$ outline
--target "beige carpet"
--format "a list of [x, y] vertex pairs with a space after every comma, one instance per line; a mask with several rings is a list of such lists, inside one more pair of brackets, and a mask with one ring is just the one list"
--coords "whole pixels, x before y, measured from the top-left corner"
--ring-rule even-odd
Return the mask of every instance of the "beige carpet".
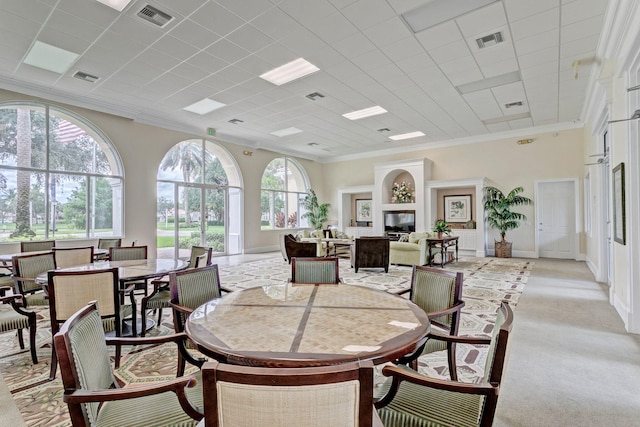
[[[20, 352], [14, 333], [0, 334], [0, 371], [27, 425], [65, 426], [70, 425], [65, 404], [61, 401], [62, 389], [59, 377], [50, 383], [48, 379], [50, 355], [47, 309], [39, 309], [38, 354], [40, 364], [33, 366], [30, 361], [28, 349]], [[490, 334], [496, 310], [502, 300], [509, 300], [512, 306], [516, 305], [534, 263], [525, 260], [486, 258], [468, 258], [447, 266], [447, 268], [465, 272], [463, 297], [466, 302], [461, 324], [461, 334], [474, 335]], [[128, 354], [117, 374], [118, 378], [125, 383], [138, 383], [173, 377], [175, 370], [175, 346], [165, 345], [143, 351], [139, 348], [128, 349]], [[233, 290], [284, 282], [289, 278], [290, 266], [279, 257], [247, 263], [237, 266], [220, 267], [221, 282]], [[360, 269], [356, 275], [351, 268], [348, 260], [340, 260], [340, 276], [345, 283], [363, 285], [395, 293], [409, 286], [411, 267], [391, 266], [388, 275], [378, 269]], [[483, 353], [459, 346], [458, 351], [462, 377], [471, 380], [482, 373]], [[447, 375], [446, 360], [440, 353], [421, 359], [421, 370], [427, 371], [432, 375]], [[172, 332], [172, 323], [170, 313], [166, 313], [160, 326], [152, 330], [151, 334], [167, 334]]]

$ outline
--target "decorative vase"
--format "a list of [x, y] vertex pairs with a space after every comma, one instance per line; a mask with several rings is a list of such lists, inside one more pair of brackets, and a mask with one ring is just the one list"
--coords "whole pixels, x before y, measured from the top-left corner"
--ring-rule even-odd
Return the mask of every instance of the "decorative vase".
[[442, 232], [438, 232], [437, 234], [437, 238], [440, 239], [442, 239], [443, 235], [443, 234]]

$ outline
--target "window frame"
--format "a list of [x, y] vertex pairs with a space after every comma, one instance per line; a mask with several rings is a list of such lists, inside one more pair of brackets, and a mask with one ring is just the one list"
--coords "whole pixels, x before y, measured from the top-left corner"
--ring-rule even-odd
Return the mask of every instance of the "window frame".
[[[298, 161], [286, 156], [272, 159], [265, 167], [261, 178], [260, 201], [260, 231], [268, 231], [307, 228], [309, 227], [308, 220], [302, 218], [304, 212], [303, 200], [309, 193], [310, 184], [306, 171]], [[276, 189], [264, 188], [262, 185], [267, 171], [272, 164], [279, 161], [283, 161], [285, 174], [293, 167], [299, 178], [296, 180], [298, 185], [304, 188], [304, 191], [289, 191], [289, 179], [283, 179], [284, 184], [284, 188], [280, 189]], [[278, 193], [283, 193], [284, 204], [283, 209], [285, 214], [283, 227], [277, 227], [275, 201]], [[296, 222], [295, 226], [289, 226], [290, 199], [295, 195], [296, 211]], [[265, 213], [262, 208], [262, 200], [265, 193], [268, 195], [269, 205], [269, 224], [263, 225], [263, 217]]]

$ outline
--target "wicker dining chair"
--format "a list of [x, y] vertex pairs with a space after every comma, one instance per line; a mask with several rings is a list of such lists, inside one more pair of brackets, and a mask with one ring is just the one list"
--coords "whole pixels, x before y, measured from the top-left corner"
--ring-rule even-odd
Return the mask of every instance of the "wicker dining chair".
[[40, 284], [35, 281], [36, 277], [40, 274], [56, 268], [54, 252], [45, 252], [47, 253], [27, 254], [12, 257], [12, 262], [14, 273], [13, 279], [15, 291], [24, 296], [24, 301], [25, 307], [34, 306], [47, 306], [49, 303], [47, 296]]
[[[215, 263], [214, 265], [188, 270], [174, 272], [169, 275], [170, 279], [171, 305], [173, 312], [174, 328], [176, 332], [184, 332], [185, 323], [187, 318], [191, 313], [195, 309], [206, 302], [221, 296], [223, 292], [229, 291], [221, 286], [219, 275], [218, 267]], [[185, 357], [191, 364], [201, 365], [205, 360], [197, 360], [190, 356], [188, 349], [193, 349], [196, 347], [189, 341], [183, 343], [179, 343], [180, 349], [178, 360], [178, 375], [183, 375], [186, 363]]]
[[291, 260], [291, 282], [299, 284], [336, 284], [340, 283], [339, 272], [339, 259], [336, 257], [293, 257]]
[[428, 339], [438, 339], [476, 346], [480, 345], [489, 346], [485, 360], [484, 375], [480, 382], [469, 383], [430, 378], [403, 365], [397, 366], [385, 366], [382, 370], [383, 375], [392, 377], [392, 382], [388, 393], [375, 404], [381, 419], [386, 427], [398, 427], [411, 426], [416, 427], [443, 426], [490, 427], [493, 423], [496, 407], [501, 389], [501, 383], [508, 356], [508, 349], [513, 320], [513, 313], [507, 302], [503, 302], [498, 311], [491, 338], [453, 336], [430, 333]]
[[38, 360], [36, 350], [36, 313], [25, 310], [23, 302], [24, 298], [23, 295], [17, 294], [5, 296], [7, 291], [13, 288], [6, 286], [0, 288], [0, 332], [5, 332], [17, 330], [18, 341], [21, 349], [25, 349], [23, 334], [23, 329], [29, 328], [29, 335], [30, 351], [33, 364], [37, 364]]
[[80, 247], [60, 248], [54, 247], [53, 250], [56, 266], [56, 268], [65, 268], [80, 265], [93, 263], [93, 253], [94, 249], [92, 245], [85, 247]]
[[55, 240], [44, 240], [40, 241], [20, 241], [21, 252], [49, 251], [53, 248], [55, 244]]
[[102, 306], [93, 301], [68, 318], [54, 337], [54, 346], [59, 360], [64, 393], [61, 398], [67, 403], [69, 413], [73, 426], [125, 426], [129, 427], [142, 426], [180, 426], [195, 425], [198, 420], [202, 419], [203, 394], [197, 375], [167, 380], [147, 382], [133, 387], [121, 388], [113, 373], [108, 356], [107, 344], [149, 346], [184, 340], [184, 334], [147, 338], [105, 338], [98, 309], [102, 310]]
[[[104, 331], [115, 331], [115, 336], [122, 337], [123, 321], [128, 318], [132, 321], [132, 335], [136, 335], [136, 311], [132, 285], [124, 291], [120, 289], [118, 273], [118, 267], [108, 269], [83, 271], [62, 271], [54, 270], [48, 272], [48, 281], [49, 307], [52, 336], [59, 330], [59, 325], [70, 318], [77, 311], [85, 306], [91, 301], [98, 301]], [[50, 380], [55, 378], [57, 363], [55, 350], [53, 351], [50, 374]], [[121, 347], [116, 345], [115, 366], [119, 367], [121, 355]], [[122, 296], [128, 296], [131, 304], [121, 304]]]
[[[152, 288], [148, 295], [142, 298], [140, 306], [142, 324], [146, 326], [147, 310], [158, 310], [157, 325], [161, 322], [163, 308], [170, 308], [171, 295], [169, 287], [169, 276], [163, 278], [151, 281]], [[191, 251], [189, 264], [187, 269], [191, 269], [211, 265], [212, 253], [212, 247], [192, 246]], [[142, 328], [141, 332], [141, 336], [145, 336], [146, 328]]]
[[373, 407], [373, 365], [371, 361], [362, 361], [326, 366], [295, 368], [270, 368], [230, 365], [212, 361], [204, 364], [202, 370], [204, 402], [204, 427], [239, 426], [293, 426], [316, 427], [334, 426], [347, 427], [383, 427]]

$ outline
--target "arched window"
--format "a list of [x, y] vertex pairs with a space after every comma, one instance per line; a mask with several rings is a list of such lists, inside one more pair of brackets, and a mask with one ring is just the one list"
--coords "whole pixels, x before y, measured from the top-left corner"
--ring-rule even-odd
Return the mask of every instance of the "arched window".
[[180, 142], [171, 148], [160, 163], [157, 176], [157, 231], [158, 257], [179, 257], [187, 256], [192, 245], [212, 247], [216, 256], [241, 253], [242, 241], [241, 237], [242, 219], [242, 184], [239, 169], [232, 156], [222, 147], [212, 142], [201, 139], [193, 139]]
[[0, 241], [82, 238], [105, 236], [122, 236], [123, 232], [123, 170], [121, 161], [114, 147], [102, 133], [88, 121], [62, 108], [36, 103], [2, 103], [0, 110]]
[[288, 158], [276, 158], [269, 163], [263, 173], [261, 185], [261, 229], [264, 230], [308, 227], [308, 220], [300, 218], [304, 213], [302, 202], [308, 191], [308, 180], [302, 167], [293, 160]]

